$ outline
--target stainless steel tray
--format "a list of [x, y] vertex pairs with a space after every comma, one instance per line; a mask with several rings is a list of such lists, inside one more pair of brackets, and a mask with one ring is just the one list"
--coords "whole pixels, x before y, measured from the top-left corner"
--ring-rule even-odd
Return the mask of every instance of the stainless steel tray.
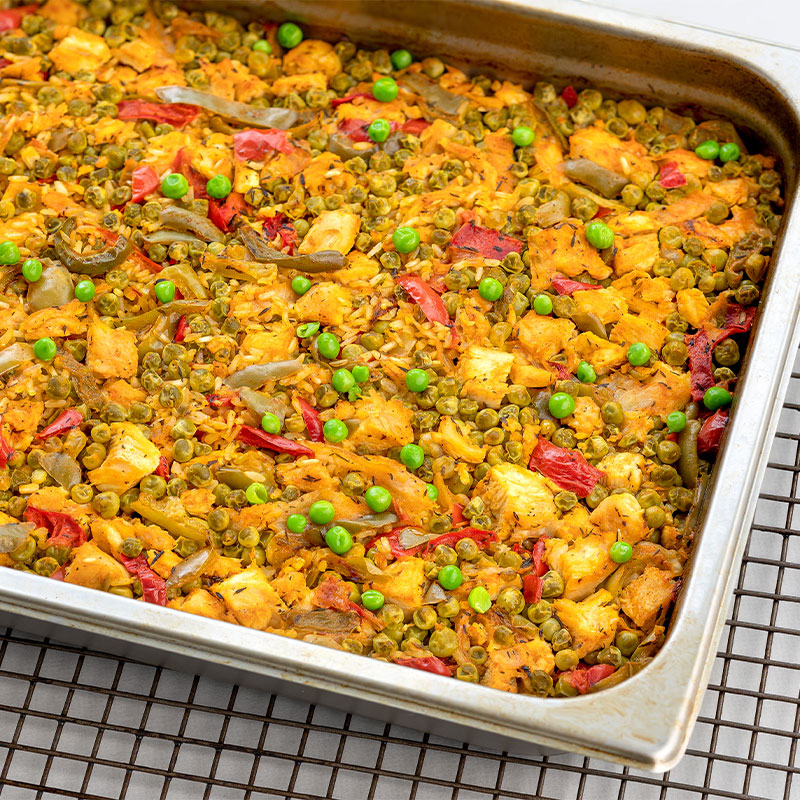
[[[741, 556], [756, 497], [799, 338], [795, 323], [800, 299], [800, 263], [788, 256], [800, 247], [800, 222], [793, 207], [798, 171], [800, 89], [792, 82], [800, 65], [800, 53], [563, 0], [555, 13], [544, 0], [343, 1], [322, 3], [305, 0], [296, 2], [230, 3], [225, 6], [263, 18], [294, 19], [325, 33], [347, 32], [354, 40], [369, 43], [408, 43], [416, 53], [437, 53], [512, 75], [568, 78], [671, 103], [692, 102], [721, 113], [750, 128], [781, 158], [786, 182], [787, 213], [737, 400], [737, 405], [709, 493], [687, 580], [664, 648], [648, 668], [619, 686], [594, 695], [565, 699], [545, 699], [507, 694], [332, 650], [20, 573], [0, 569], [0, 622], [136, 658], [231, 679], [496, 748], [541, 752], [571, 750], [654, 770], [666, 770], [680, 759], [699, 706], [723, 622], [731, 580]], [[214, 3], [195, 2], [194, 7], [212, 7]]]

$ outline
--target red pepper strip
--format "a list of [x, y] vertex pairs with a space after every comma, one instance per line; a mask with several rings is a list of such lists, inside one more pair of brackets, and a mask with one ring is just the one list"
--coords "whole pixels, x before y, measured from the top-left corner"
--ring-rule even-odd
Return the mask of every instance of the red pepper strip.
[[37, 12], [39, 5], [28, 5], [0, 11], [0, 32], [16, 29], [20, 27], [22, 17]]
[[403, 123], [401, 127], [402, 132], [407, 134], [418, 135], [424, 130], [432, 124], [423, 118], [417, 118], [415, 119], [410, 119]]
[[714, 384], [712, 357], [712, 344], [704, 327], [694, 335], [685, 337], [689, 353], [689, 363], [691, 383], [691, 397], [696, 402], [701, 401], [706, 390]]
[[416, 669], [447, 677], [452, 677], [453, 672], [449, 666], [436, 656], [425, 656], [427, 657], [409, 658], [400, 658], [393, 662], [399, 665]]
[[278, 151], [287, 155], [292, 153], [295, 148], [290, 142], [287, 133], [281, 130], [272, 129], [264, 130], [249, 129], [233, 134], [235, 159], [240, 161], [249, 160], [262, 160], [267, 153], [273, 151]]
[[[345, 135], [354, 142], [373, 142], [369, 136], [368, 131], [370, 122], [365, 120], [349, 118], [339, 122], [338, 127], [339, 132]], [[394, 132], [400, 129], [400, 125], [395, 121], [390, 121], [390, 132]]]
[[[8, 459], [15, 451], [0, 431], [0, 469], [4, 469], [6, 467]], [[3, 420], [0, 416], [0, 422]]]
[[609, 676], [615, 672], [615, 667], [608, 664], [598, 664], [590, 667], [581, 667], [559, 674], [563, 678], [575, 688], [581, 694], [585, 694], [589, 688], [601, 680]]
[[555, 276], [551, 279], [551, 283], [556, 292], [560, 295], [572, 295], [575, 291], [594, 290], [602, 289], [602, 285], [590, 284], [572, 280], [564, 277]]
[[83, 417], [80, 412], [73, 408], [65, 410], [50, 424], [37, 434], [37, 439], [44, 439], [64, 433], [80, 425], [83, 421]]
[[443, 301], [433, 288], [417, 275], [408, 274], [395, 277], [396, 283], [400, 285], [420, 307], [428, 320], [432, 322], [437, 322], [452, 328], [452, 322]]
[[699, 453], [703, 453], [707, 452], [716, 453], [719, 447], [722, 436], [728, 421], [728, 411], [720, 409], [705, 419], [698, 434], [697, 441], [697, 449]]
[[162, 455], [159, 460], [159, 463], [154, 472], [154, 474], [160, 477], [165, 478], [169, 477], [170, 470], [169, 463], [166, 457]]
[[613, 213], [613, 209], [600, 206], [592, 219], [600, 219], [610, 215]]
[[137, 577], [141, 583], [143, 595], [146, 602], [166, 607], [167, 601], [166, 583], [158, 574], [153, 571], [142, 553], [135, 558], [130, 558], [120, 554], [120, 560], [129, 573]]
[[149, 194], [156, 190], [160, 186], [160, 182], [157, 172], [150, 166], [141, 166], [132, 171], [132, 202], [139, 203]]
[[729, 335], [736, 333], [748, 332], [752, 326], [757, 311], [757, 307], [747, 307], [734, 303], [729, 303], [726, 309], [724, 324], [724, 328], [729, 331]]
[[330, 103], [331, 107], [335, 108], [344, 103], [349, 103], [358, 98], [370, 98], [373, 96], [368, 93], [364, 92], [355, 92], [340, 98], [334, 98]]
[[404, 526], [394, 529], [386, 533], [375, 536], [364, 545], [368, 551], [378, 540], [385, 538], [389, 545], [390, 551], [395, 559], [410, 555], [414, 555], [421, 548], [425, 546], [423, 545], [407, 550], [400, 546], [398, 534], [408, 526]]
[[544, 575], [548, 570], [548, 566], [544, 563], [545, 543], [546, 536], [542, 536], [535, 544], [531, 552], [531, 556], [536, 574], [540, 577]]
[[194, 106], [183, 104], [163, 104], [149, 102], [137, 99], [121, 101], [118, 105], [118, 119], [127, 120], [133, 120], [146, 119], [169, 124], [176, 128], [181, 129], [191, 122], [198, 116], [199, 110]]
[[1, 69], [11, 64], [12, 62], [8, 60], [3, 57], [0, 57], [0, 69]]
[[208, 403], [212, 408], [216, 409], [230, 407], [233, 405], [233, 395], [228, 395], [210, 394], [205, 396]]
[[62, 566], [57, 569], [50, 576], [50, 578], [59, 581], [65, 581], [65, 574]]
[[552, 361], [548, 361], [547, 363], [554, 368], [558, 376], [559, 380], [572, 380], [574, 376], [570, 372], [566, 367], [566, 366], [558, 362]]
[[566, 87], [562, 92], [561, 96], [569, 108], [573, 108], [578, 102], [578, 95], [575, 89], [571, 85]]
[[298, 396], [297, 400], [310, 438], [312, 442], [324, 442], [323, 426], [318, 413], [304, 398]]
[[179, 343], [184, 341], [187, 333], [190, 332], [190, 328], [187, 319], [185, 315], [181, 315], [178, 321], [174, 337], [174, 341]]
[[43, 510], [28, 504], [25, 513], [25, 519], [39, 527], [43, 527], [48, 530], [49, 536], [45, 543], [45, 547], [56, 546], [78, 547], [87, 541], [85, 531], [75, 519], [66, 513]]
[[192, 188], [195, 199], [209, 199], [206, 189], [207, 179], [194, 169], [191, 164], [192, 156], [186, 147], [180, 148], [172, 164], [172, 171], [184, 175]]
[[314, 456], [313, 450], [297, 442], [275, 434], [271, 434], [248, 425], [243, 425], [237, 435], [237, 439], [245, 444], [256, 447], [269, 449], [281, 453], [286, 453], [296, 457], [303, 456]]
[[658, 184], [665, 188], [673, 188], [686, 185], [687, 181], [686, 177], [680, 171], [677, 162], [667, 162], [661, 168]]
[[293, 255], [297, 243], [298, 235], [296, 230], [283, 213], [280, 212], [272, 217], [265, 218], [263, 222], [263, 229], [267, 239], [272, 240], [277, 235], [281, 237], [282, 248], [288, 248], [288, 253]]
[[450, 247], [475, 253], [485, 258], [501, 260], [508, 254], [512, 252], [520, 253], [523, 246], [522, 241], [494, 230], [476, 225], [472, 222], [467, 222], [459, 228], [450, 240]]
[[559, 447], [540, 436], [531, 456], [528, 468], [535, 470], [556, 483], [567, 491], [572, 491], [581, 498], [588, 495], [605, 474], [588, 463], [582, 455], [577, 451]]
[[528, 574], [523, 577], [522, 585], [523, 595], [526, 603], [538, 603], [541, 599], [542, 595], [543, 583], [540, 577], [536, 574]]
[[457, 503], [453, 503], [451, 511], [452, 517], [452, 524], [457, 525], [462, 524], [465, 520], [463, 513], [463, 506]]
[[229, 232], [230, 222], [239, 214], [243, 213], [247, 208], [243, 195], [237, 192], [231, 192], [223, 203], [212, 200], [209, 203], [208, 217], [211, 222], [222, 231], [226, 233]]

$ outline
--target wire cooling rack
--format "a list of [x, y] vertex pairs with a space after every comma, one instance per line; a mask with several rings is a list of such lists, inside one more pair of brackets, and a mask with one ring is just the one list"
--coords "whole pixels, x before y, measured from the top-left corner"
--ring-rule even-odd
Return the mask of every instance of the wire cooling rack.
[[730, 613], [697, 726], [685, 758], [670, 773], [655, 775], [571, 755], [534, 758], [485, 750], [360, 717], [198, 677], [133, 662], [8, 630], [0, 630], [0, 800], [124, 800], [318, 800], [322, 798], [354, 800], [703, 800], [714, 798], [789, 800], [800, 797], [800, 631], [797, 625], [800, 595], [800, 358], [792, 377]]

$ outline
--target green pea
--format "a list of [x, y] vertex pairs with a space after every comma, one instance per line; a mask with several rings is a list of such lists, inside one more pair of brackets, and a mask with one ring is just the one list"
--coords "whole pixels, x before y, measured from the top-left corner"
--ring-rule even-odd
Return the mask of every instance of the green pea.
[[352, 390], [356, 383], [353, 373], [349, 370], [342, 368], [334, 372], [332, 376], [331, 383], [336, 390], [343, 393]]
[[364, 499], [371, 510], [377, 513], [382, 513], [388, 509], [392, 503], [392, 497], [389, 491], [382, 487], [378, 486], [371, 486], [365, 491]]
[[533, 143], [535, 136], [534, 130], [527, 126], [517, 126], [512, 133], [512, 140], [515, 146], [520, 147], [528, 147]]
[[475, 586], [468, 595], [468, 604], [473, 610], [479, 613], [484, 613], [488, 611], [492, 604], [491, 598], [486, 588], [482, 586]]
[[553, 304], [551, 298], [545, 294], [538, 294], [534, 299], [533, 306], [534, 310], [537, 314], [542, 316], [551, 314], [553, 310]]
[[361, 602], [364, 608], [371, 611], [378, 611], [384, 605], [385, 601], [384, 595], [380, 592], [376, 590], [369, 590], [362, 593], [361, 598]]
[[695, 148], [695, 154], [699, 157], [706, 160], [714, 160], [719, 155], [720, 147], [716, 141], [712, 140], [706, 140]]
[[302, 296], [311, 288], [311, 282], [306, 276], [298, 275], [292, 280], [291, 285], [294, 292]]
[[308, 322], [300, 325], [296, 330], [296, 332], [299, 338], [304, 339], [312, 337], [320, 329], [320, 322]]
[[33, 283], [37, 282], [41, 277], [43, 269], [42, 262], [36, 259], [29, 258], [31, 259], [26, 259], [22, 266], [22, 274], [26, 281]]
[[589, 244], [598, 249], [606, 249], [614, 245], [614, 233], [603, 221], [596, 220], [589, 223], [585, 226], [585, 233]]
[[645, 344], [640, 341], [629, 346], [627, 353], [627, 357], [630, 364], [636, 366], [642, 366], [648, 362], [651, 356], [650, 348]]
[[394, 79], [390, 77], [383, 77], [374, 82], [372, 90], [373, 97], [380, 102], [392, 102], [397, 96], [399, 91], [399, 87]]
[[411, 369], [406, 374], [405, 382], [408, 389], [410, 391], [418, 393], [423, 392], [427, 389], [430, 379], [428, 375], [424, 370], [418, 369]]
[[740, 147], [735, 143], [729, 142], [720, 146], [719, 151], [719, 157], [721, 161], [726, 163], [730, 161], [735, 161], [739, 159], [740, 155]]
[[583, 361], [578, 366], [576, 372], [576, 376], [581, 383], [594, 383], [597, 379], [597, 375], [595, 369], [587, 362]]
[[247, 500], [251, 505], [262, 504], [266, 503], [269, 498], [268, 492], [265, 486], [260, 483], [252, 483], [247, 488], [245, 493]]
[[631, 559], [633, 551], [632, 547], [629, 543], [622, 541], [618, 541], [611, 545], [609, 553], [611, 560], [616, 563], [619, 564], [625, 563]]
[[154, 289], [156, 297], [161, 303], [168, 303], [174, 300], [176, 292], [176, 286], [172, 281], [166, 280], [160, 280], [155, 285], [155, 289]]
[[10, 241], [0, 242], [0, 264], [5, 265], [12, 265], [18, 263], [20, 256], [20, 252], [18, 246], [14, 243]]
[[492, 302], [499, 300], [503, 293], [503, 285], [497, 279], [490, 277], [484, 277], [479, 284], [479, 295], [485, 300]]
[[703, 399], [704, 406], [711, 411], [715, 411], [722, 408], [728, 407], [732, 401], [732, 397], [731, 393], [722, 387], [712, 386], [706, 390]]
[[419, 234], [414, 228], [407, 226], [401, 226], [396, 229], [392, 236], [392, 241], [397, 251], [404, 254], [409, 253], [419, 246], [420, 240]]
[[441, 568], [436, 578], [443, 589], [450, 591], [459, 588], [463, 581], [463, 576], [461, 571], [456, 565], [448, 565]]
[[353, 542], [351, 534], [344, 527], [336, 525], [330, 528], [325, 535], [325, 541], [328, 547], [335, 553], [339, 555], [344, 555], [352, 548]]
[[227, 197], [232, 190], [232, 185], [230, 179], [222, 175], [217, 175], [207, 181], [206, 190], [209, 196], [216, 199], [223, 199]]
[[34, 354], [37, 358], [43, 361], [50, 361], [55, 357], [57, 350], [57, 346], [53, 339], [49, 337], [44, 337], [37, 340], [33, 345]]
[[170, 173], [163, 178], [161, 184], [161, 191], [164, 196], [173, 199], [177, 199], [181, 198], [187, 194], [189, 190], [189, 186], [188, 181], [184, 175], [177, 173]]
[[272, 50], [271, 46], [266, 39], [260, 39], [252, 44], [252, 50], [257, 52], [261, 52], [267, 54], [271, 54]]
[[286, 523], [288, 529], [294, 533], [302, 533], [307, 525], [307, 518], [301, 514], [292, 514], [287, 518]]
[[381, 143], [386, 141], [391, 131], [391, 127], [389, 122], [382, 118], [378, 118], [371, 123], [367, 129], [367, 133], [370, 139], [375, 142]]
[[281, 428], [281, 421], [275, 414], [268, 412], [262, 416], [261, 424], [264, 431], [271, 434], [276, 434], [280, 432]]
[[426, 491], [428, 498], [434, 502], [438, 500], [439, 493], [437, 487], [431, 483], [427, 483], [426, 486]]
[[686, 414], [681, 411], [676, 411], [669, 414], [666, 418], [667, 428], [674, 433], [679, 433], [686, 427], [687, 421]]
[[358, 364], [352, 368], [351, 372], [356, 382], [360, 384], [368, 381], [370, 377], [370, 373], [369, 369], [366, 365]]
[[278, 27], [277, 38], [280, 45], [284, 48], [291, 49], [299, 45], [303, 39], [303, 33], [300, 27], [294, 23], [290, 22], [285, 22]]
[[[330, 523], [334, 518], [335, 514], [335, 510], [332, 504], [328, 501], [320, 500], [312, 504], [309, 509], [308, 516], [313, 523], [320, 525], [324, 525]], [[291, 515], [294, 517], [299, 515]]]
[[337, 419], [330, 419], [323, 424], [323, 434], [326, 440], [332, 442], [337, 443], [342, 441], [348, 437], [348, 429], [345, 423]]
[[559, 420], [570, 415], [575, 411], [575, 401], [572, 396], [564, 392], [557, 392], [552, 394], [548, 402], [548, 407], [551, 414]]
[[324, 358], [333, 359], [339, 355], [340, 349], [340, 343], [338, 338], [334, 333], [326, 332], [319, 335], [316, 341], [318, 351]]
[[409, 470], [414, 471], [418, 469], [423, 464], [425, 455], [421, 446], [410, 443], [403, 446], [400, 452], [400, 457], [401, 461]]
[[74, 292], [75, 298], [84, 303], [89, 302], [94, 298], [96, 290], [94, 283], [89, 279], [85, 279], [78, 282], [75, 287]]

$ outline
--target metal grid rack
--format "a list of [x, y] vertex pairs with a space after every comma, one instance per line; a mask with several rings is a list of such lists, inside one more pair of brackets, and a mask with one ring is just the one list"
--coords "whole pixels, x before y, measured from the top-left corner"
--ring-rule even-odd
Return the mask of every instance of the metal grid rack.
[[576, 756], [526, 757], [473, 747], [332, 710], [110, 656], [8, 630], [0, 630], [0, 800], [109, 800], [234, 800], [366, 798], [370, 800], [581, 800], [708, 800], [715, 798], [789, 800], [800, 796], [800, 631], [796, 625], [800, 589], [800, 362], [798, 358], [782, 414], [727, 625], [687, 756], [669, 773], [654, 775]]

